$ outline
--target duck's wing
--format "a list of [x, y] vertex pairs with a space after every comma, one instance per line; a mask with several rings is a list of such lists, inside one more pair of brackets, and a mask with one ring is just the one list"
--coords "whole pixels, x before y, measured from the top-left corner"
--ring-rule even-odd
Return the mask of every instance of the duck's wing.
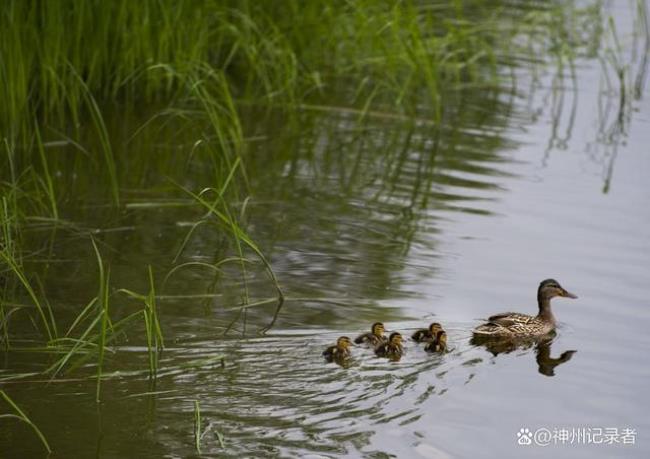
[[360, 335], [353, 341], [357, 344], [360, 344], [366, 342], [367, 342], [372, 338], [369, 338], [373, 335], [370, 333], [365, 333]]
[[382, 343], [375, 348], [375, 353], [376, 355], [381, 357], [386, 355], [388, 350], [388, 344], [386, 343]]
[[329, 346], [325, 351], [324, 350], [322, 354], [325, 358], [330, 359], [335, 355], [337, 349], [336, 346]]
[[412, 339], [417, 342], [420, 342], [425, 340], [431, 336], [428, 330], [426, 329], [421, 329], [412, 334]]
[[508, 312], [495, 315], [488, 318], [488, 322], [492, 324], [499, 325], [503, 327], [511, 327], [520, 324], [524, 325], [529, 323], [534, 317], [527, 315], [519, 313], [512, 312]]
[[425, 347], [426, 352], [427, 351], [433, 353], [442, 353], [446, 352], [446, 347], [437, 341], [435, 341], [430, 343]]
[[485, 336], [497, 336], [506, 335], [510, 334], [509, 328], [498, 323], [494, 323], [490, 322], [477, 326], [473, 331], [474, 335]]

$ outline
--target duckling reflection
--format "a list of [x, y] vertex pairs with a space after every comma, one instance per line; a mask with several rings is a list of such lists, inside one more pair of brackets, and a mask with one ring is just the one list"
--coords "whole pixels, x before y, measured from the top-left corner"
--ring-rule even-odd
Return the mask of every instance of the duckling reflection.
[[559, 357], [555, 358], [551, 357], [551, 345], [556, 334], [554, 332], [541, 338], [534, 338], [514, 340], [510, 339], [496, 340], [473, 336], [469, 343], [476, 346], [482, 346], [495, 356], [502, 353], [509, 353], [518, 349], [529, 349], [534, 346], [539, 373], [548, 376], [554, 376], [556, 367], [570, 360], [577, 350], [568, 350], [561, 353]]

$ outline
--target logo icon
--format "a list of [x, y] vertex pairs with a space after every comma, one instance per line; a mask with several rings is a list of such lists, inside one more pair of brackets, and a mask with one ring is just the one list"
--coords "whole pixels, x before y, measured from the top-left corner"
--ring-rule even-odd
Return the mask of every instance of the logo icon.
[[517, 433], [517, 443], [520, 445], [531, 445], [532, 443], [532, 435], [531, 431], [527, 428], [521, 428]]

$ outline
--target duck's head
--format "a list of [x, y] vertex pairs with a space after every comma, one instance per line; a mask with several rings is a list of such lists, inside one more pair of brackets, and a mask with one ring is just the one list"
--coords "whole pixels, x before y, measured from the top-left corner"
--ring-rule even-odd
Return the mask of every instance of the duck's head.
[[391, 334], [389, 338], [389, 343], [395, 345], [401, 345], [402, 341], [402, 336], [400, 333], [396, 332], [395, 332]]
[[429, 327], [429, 331], [431, 332], [432, 336], [437, 336], [438, 331], [442, 330], [442, 327], [440, 323], [431, 323]]
[[436, 340], [438, 343], [438, 344], [446, 346], [447, 340], [447, 335], [445, 331], [443, 330], [439, 330], [436, 335]]
[[556, 280], [552, 279], [546, 279], [541, 282], [538, 289], [538, 300], [540, 302], [549, 300], [554, 297], [558, 296], [570, 298], [574, 299], [578, 297], [577, 296], [569, 292], [562, 287]]
[[371, 330], [372, 334], [378, 337], [383, 337], [383, 336], [385, 329], [384, 324], [380, 322], [377, 322], [372, 325]]
[[352, 344], [352, 342], [349, 337], [345, 336], [342, 336], [337, 339], [337, 347], [340, 349], [345, 350], [349, 348]]

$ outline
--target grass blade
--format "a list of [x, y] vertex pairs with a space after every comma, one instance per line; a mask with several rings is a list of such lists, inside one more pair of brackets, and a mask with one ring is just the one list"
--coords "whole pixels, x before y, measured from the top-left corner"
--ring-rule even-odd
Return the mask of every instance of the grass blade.
[[194, 430], [195, 448], [198, 454], [201, 454], [201, 449], [200, 445], [201, 437], [201, 417], [200, 408], [198, 400], [194, 400]]
[[46, 449], [48, 453], [53, 453], [46, 439], [40, 430], [6, 393], [4, 390], [0, 390], [0, 394], [4, 399], [13, 409], [17, 413], [16, 417], [26, 423], [32, 428], [39, 438]]

